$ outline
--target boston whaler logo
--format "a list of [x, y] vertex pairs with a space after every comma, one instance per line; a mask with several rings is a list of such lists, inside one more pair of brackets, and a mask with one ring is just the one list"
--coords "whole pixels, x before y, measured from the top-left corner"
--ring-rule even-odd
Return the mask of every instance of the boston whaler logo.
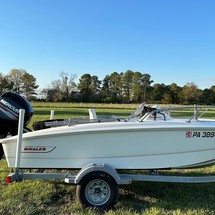
[[56, 146], [25, 146], [22, 152], [23, 153], [49, 153], [53, 151], [54, 149], [55, 151]]
[[192, 131], [186, 131], [186, 138], [191, 138], [192, 136]]

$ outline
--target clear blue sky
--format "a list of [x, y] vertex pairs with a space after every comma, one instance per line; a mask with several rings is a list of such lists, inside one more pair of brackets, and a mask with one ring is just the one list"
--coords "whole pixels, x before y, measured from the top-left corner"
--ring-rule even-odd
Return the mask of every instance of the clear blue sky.
[[63, 71], [69, 74], [75, 74], [79, 77], [86, 73], [98, 76], [101, 80], [108, 74], [115, 72], [124, 72], [128, 69], [150, 74], [155, 83], [171, 84], [173, 82], [183, 87], [187, 82], [195, 82], [201, 89], [209, 88], [215, 84], [215, 0], [0, 0], [0, 73], [7, 74], [12, 68], [23, 69], [35, 76], [40, 87], [48, 86], [54, 80], [59, 79], [59, 74]]

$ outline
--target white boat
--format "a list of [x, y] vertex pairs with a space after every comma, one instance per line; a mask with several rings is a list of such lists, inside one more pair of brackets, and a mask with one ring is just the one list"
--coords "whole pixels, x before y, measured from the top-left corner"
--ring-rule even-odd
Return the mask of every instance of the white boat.
[[[68, 123], [68, 125], [61, 126], [25, 133], [23, 134], [21, 151], [20, 168], [40, 168], [44, 169], [48, 168], [61, 169], [80, 169], [90, 163], [103, 164], [107, 164], [116, 169], [148, 169], [191, 168], [200, 167], [215, 164], [215, 120], [197, 119], [188, 120], [184, 119], [172, 119], [167, 110], [163, 110], [158, 108], [147, 108], [143, 103], [129, 119], [111, 120], [104, 121], [100, 120], [95, 120], [95, 122], [85, 123]], [[12, 136], [1, 140], [7, 162], [9, 167], [15, 167], [17, 143], [17, 136]]]

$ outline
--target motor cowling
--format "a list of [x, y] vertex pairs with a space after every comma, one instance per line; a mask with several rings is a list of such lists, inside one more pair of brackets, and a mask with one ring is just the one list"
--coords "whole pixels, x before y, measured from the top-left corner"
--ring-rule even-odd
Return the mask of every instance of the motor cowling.
[[[33, 109], [31, 105], [24, 97], [17, 93], [13, 92], [6, 92], [0, 96], [0, 138], [4, 138], [5, 137], [9, 134], [13, 136], [17, 134], [18, 132], [19, 111], [19, 110], [24, 108], [25, 112], [24, 123], [24, 127], [26, 127], [29, 123], [32, 117], [33, 113]], [[0, 146], [0, 156], [1, 154], [1, 150], [2, 146]]]
[[25, 109], [24, 126], [25, 128], [29, 123], [32, 117], [33, 113], [33, 109], [31, 105], [24, 97], [17, 93], [13, 92], [5, 92], [0, 98], [0, 137], [3, 137], [8, 134], [8, 132], [12, 135], [18, 134], [17, 133], [18, 129], [19, 111], [21, 109]]

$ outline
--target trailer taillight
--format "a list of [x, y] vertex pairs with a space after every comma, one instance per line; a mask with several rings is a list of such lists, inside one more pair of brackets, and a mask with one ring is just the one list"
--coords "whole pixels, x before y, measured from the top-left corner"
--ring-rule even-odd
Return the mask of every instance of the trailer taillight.
[[6, 183], [8, 183], [8, 184], [12, 183], [12, 177], [10, 175], [6, 177]]

